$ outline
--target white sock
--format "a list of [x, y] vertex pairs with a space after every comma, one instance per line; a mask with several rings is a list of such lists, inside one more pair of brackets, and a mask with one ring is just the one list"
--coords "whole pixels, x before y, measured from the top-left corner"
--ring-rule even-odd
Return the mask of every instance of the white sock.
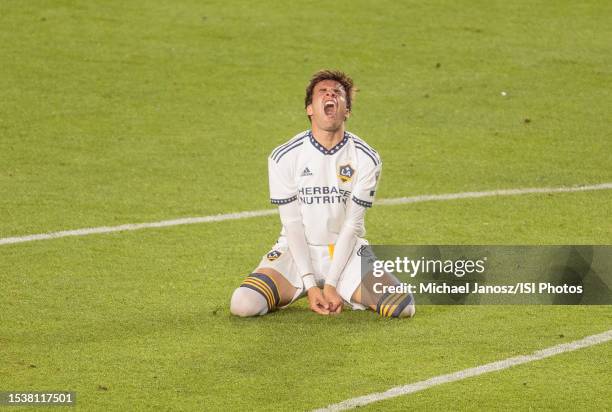
[[244, 287], [238, 287], [232, 294], [230, 306], [230, 311], [233, 315], [241, 317], [248, 317], [252, 316], [263, 315], [268, 312], [268, 305], [264, 296], [254, 290]]

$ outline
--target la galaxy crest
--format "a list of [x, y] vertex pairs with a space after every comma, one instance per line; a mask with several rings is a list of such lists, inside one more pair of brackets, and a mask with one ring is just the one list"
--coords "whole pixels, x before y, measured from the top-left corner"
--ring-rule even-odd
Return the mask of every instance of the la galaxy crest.
[[368, 245], [363, 245], [357, 250], [357, 255], [361, 257], [362, 258], [362, 262], [366, 261], [368, 265], [369, 264], [373, 264], [376, 260], [376, 257], [373, 252], [370, 246]]
[[281, 252], [275, 250], [271, 250], [267, 255], [267, 259], [270, 261], [274, 261], [280, 257], [281, 256]]
[[345, 183], [350, 182], [353, 176], [355, 171], [351, 166], [350, 164], [345, 164], [347, 165], [340, 165], [339, 168], [338, 176], [343, 183]]

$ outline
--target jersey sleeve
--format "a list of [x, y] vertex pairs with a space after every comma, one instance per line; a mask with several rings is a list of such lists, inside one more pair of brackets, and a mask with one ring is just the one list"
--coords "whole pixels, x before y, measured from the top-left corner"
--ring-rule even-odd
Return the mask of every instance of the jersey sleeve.
[[341, 273], [346, 265], [354, 248], [357, 238], [356, 234], [359, 229], [364, 227], [364, 218], [366, 209], [354, 203], [347, 205], [347, 214], [342, 228], [336, 241], [332, 262], [325, 283], [332, 286], [336, 287], [340, 277]]
[[357, 174], [357, 180], [353, 190], [351, 204], [347, 206], [346, 217], [337, 239], [334, 254], [328, 275], [325, 282], [327, 284], [335, 287], [357, 241], [357, 233], [364, 228], [364, 224], [365, 210], [373, 204], [382, 168], [382, 164], [379, 157], [374, 153], [368, 152], [368, 158], [364, 158], [365, 163], [359, 170]]
[[366, 165], [359, 170], [357, 174], [357, 181], [353, 190], [352, 197], [352, 201], [359, 205], [367, 208], [372, 207], [375, 197], [382, 168], [382, 162], [378, 159], [374, 162], [367, 158]]
[[289, 162], [278, 163], [271, 158], [268, 158], [269, 187], [270, 191], [270, 200], [272, 204], [281, 205], [287, 204], [297, 200], [297, 183], [292, 175], [293, 173]]
[[289, 247], [300, 276], [301, 276], [306, 289], [316, 286], [310, 252], [306, 239], [300, 209], [297, 203], [294, 202], [279, 206], [279, 212], [282, 223], [285, 229]]

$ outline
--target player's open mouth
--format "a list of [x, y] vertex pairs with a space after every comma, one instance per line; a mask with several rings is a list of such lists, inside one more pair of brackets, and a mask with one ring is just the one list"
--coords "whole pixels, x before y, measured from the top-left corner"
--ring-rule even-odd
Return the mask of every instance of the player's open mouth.
[[331, 116], [335, 115], [336, 111], [336, 105], [334, 101], [330, 100], [324, 103], [324, 111], [327, 116]]

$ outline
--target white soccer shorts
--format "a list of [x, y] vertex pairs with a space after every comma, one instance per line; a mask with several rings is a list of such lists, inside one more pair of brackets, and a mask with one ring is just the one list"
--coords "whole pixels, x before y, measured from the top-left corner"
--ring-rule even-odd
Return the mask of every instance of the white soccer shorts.
[[[286, 278], [297, 290], [291, 303], [296, 300], [302, 297], [306, 294], [302, 279], [299, 274], [295, 263], [291, 254], [285, 237], [280, 237], [270, 252], [263, 256], [257, 268], [269, 268], [278, 272]], [[339, 279], [336, 289], [345, 302], [350, 303], [353, 309], [364, 309], [366, 308], [362, 305], [351, 302], [351, 297], [361, 282], [361, 257], [359, 252], [361, 248], [369, 243], [364, 239], [358, 238], [353, 251]], [[310, 245], [309, 247], [312, 264], [315, 272], [314, 275], [318, 286], [323, 287], [326, 275], [329, 271], [331, 264], [333, 253], [333, 245], [316, 246]]]

